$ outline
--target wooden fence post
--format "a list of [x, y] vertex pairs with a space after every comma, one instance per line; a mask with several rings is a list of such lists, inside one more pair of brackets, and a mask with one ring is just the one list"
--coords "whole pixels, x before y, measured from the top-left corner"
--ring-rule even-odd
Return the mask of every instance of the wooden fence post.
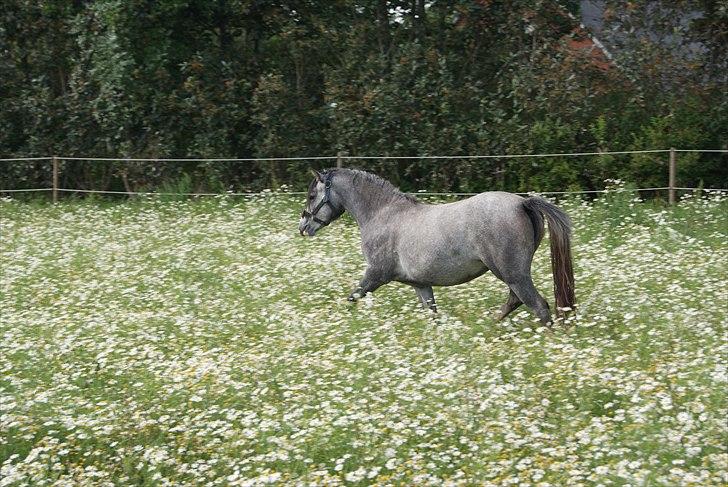
[[676, 178], [676, 152], [674, 148], [671, 148], [669, 155], [669, 180], [668, 184], [669, 190], [668, 197], [668, 201], [670, 205], [674, 205], [676, 202], [676, 185], [677, 187]]
[[336, 167], [338, 168], [342, 168], [343, 157], [343, 153], [342, 151], [338, 151], [337, 156], [337, 162]]
[[59, 161], [57, 156], [52, 156], [52, 199], [53, 203], [58, 203], [59, 176]]

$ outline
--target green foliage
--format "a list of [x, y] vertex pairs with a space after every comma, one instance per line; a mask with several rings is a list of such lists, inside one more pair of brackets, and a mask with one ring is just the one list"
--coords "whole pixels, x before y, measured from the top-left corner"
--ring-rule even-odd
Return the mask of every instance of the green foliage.
[[161, 201], [180, 201], [190, 198], [184, 194], [192, 192], [192, 183], [191, 178], [188, 173], [184, 173], [176, 181], [167, 181], [160, 186], [159, 193], [164, 193], [159, 196]]
[[[273, 3], [250, 0], [166, 0], [158, 2], [107, 0], [92, 2], [11, 0], [0, 13], [2, 83], [0, 87], [0, 154], [7, 157], [60, 154], [106, 157], [299, 157], [336, 154], [397, 156], [526, 153], [668, 148], [725, 148], [728, 102], [725, 96], [725, 12], [711, 3], [677, 2], [657, 8], [648, 1], [631, 2], [628, 10], [609, 3], [604, 17], [608, 27], [622, 33], [614, 62], [601, 67], [590, 54], [571, 47], [571, 40], [583, 38], [565, 9], [578, 17], [579, 2], [462, 2], [381, 0], [361, 2], [347, 0]], [[375, 171], [406, 189], [475, 191], [497, 189], [517, 191], [603, 188], [605, 179], [623, 178], [641, 186], [663, 186], [667, 183], [665, 154], [580, 159], [494, 159], [438, 161], [354, 160], [351, 164]], [[112, 190], [156, 188], [187, 176], [194, 191], [252, 190], [287, 185], [303, 189], [308, 178], [303, 163], [190, 163], [178, 164], [66, 162], [62, 174], [63, 186]], [[680, 155], [680, 185], [727, 186], [727, 158], [716, 154]], [[50, 171], [47, 163], [9, 164], [0, 173], [1, 188], [49, 186]], [[701, 44], [704, 49], [688, 51], [679, 42]]]

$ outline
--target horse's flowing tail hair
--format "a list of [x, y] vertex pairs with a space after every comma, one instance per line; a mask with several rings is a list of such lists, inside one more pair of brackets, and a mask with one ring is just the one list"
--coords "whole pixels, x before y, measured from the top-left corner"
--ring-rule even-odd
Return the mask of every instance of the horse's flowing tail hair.
[[558, 315], [563, 315], [563, 308], [569, 308], [573, 310], [575, 305], [574, 282], [570, 237], [571, 231], [571, 221], [567, 214], [555, 205], [540, 197], [528, 197], [523, 203], [535, 227], [537, 234], [542, 234], [541, 220], [540, 215], [544, 215], [548, 221], [551, 253], [551, 258], [555, 297]]

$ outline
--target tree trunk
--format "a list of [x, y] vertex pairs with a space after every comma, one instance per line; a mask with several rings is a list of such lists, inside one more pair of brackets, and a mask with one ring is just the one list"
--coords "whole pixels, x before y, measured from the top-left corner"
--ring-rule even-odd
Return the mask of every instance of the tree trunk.
[[382, 56], [388, 58], [390, 41], [389, 26], [389, 16], [387, 0], [378, 0], [376, 9], [377, 25], [377, 33], [379, 49]]
[[422, 41], [424, 36], [425, 16], [425, 0], [412, 0], [412, 8], [411, 8], [413, 19], [414, 35], [416, 40]]

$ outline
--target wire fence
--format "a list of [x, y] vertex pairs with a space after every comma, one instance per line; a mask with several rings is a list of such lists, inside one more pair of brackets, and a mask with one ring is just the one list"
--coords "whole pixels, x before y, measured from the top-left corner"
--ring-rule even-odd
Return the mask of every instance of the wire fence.
[[[149, 158], [56, 156], [0, 158], [0, 163], [7, 163], [37, 161], [50, 161], [52, 165], [52, 187], [40, 188], [0, 189], [0, 194], [43, 192], [52, 192], [54, 203], [58, 200], [58, 193], [100, 194], [136, 196], [189, 196], [193, 197], [216, 196], [238, 196], [249, 197], [267, 195], [305, 195], [307, 192], [295, 191], [231, 192], [168, 192], [146, 191], [118, 191], [72, 188], [63, 188], [59, 186], [60, 161], [115, 162], [147, 162], [154, 163], [177, 162], [257, 162], [316, 161], [335, 161], [337, 166], [341, 168], [344, 161], [357, 160], [374, 160], [387, 161], [410, 160], [455, 160], [508, 159], [560, 157], [585, 157], [638, 154], [669, 154], [669, 163], [668, 186], [643, 188], [629, 188], [573, 191], [544, 191], [521, 193], [515, 194], [526, 195], [539, 194], [544, 195], [599, 194], [611, 192], [627, 192], [668, 191], [668, 198], [671, 204], [676, 201], [676, 191], [691, 191], [702, 190], [712, 192], [728, 192], [726, 188], [713, 188], [679, 187], [676, 182], [676, 153], [728, 153], [728, 150], [716, 149], [671, 149], [646, 150], [524, 154], [484, 155], [433, 155], [411, 156], [355, 156], [340, 154], [333, 156], [244, 158]], [[472, 196], [479, 193], [461, 192], [439, 192], [418, 191], [409, 193], [418, 196]]]
[[[329, 160], [333, 161], [346, 160], [412, 160], [465, 159], [504, 159], [527, 158], [562, 157], [578, 157], [635, 154], [660, 153], [669, 153], [672, 149], [656, 149], [654, 150], [619, 151], [585, 152], [557, 153], [525, 154], [485, 155], [432, 155], [410, 156], [355, 156], [342, 154], [331, 156], [271, 157], [261, 158], [142, 158], [120, 157], [89, 157], [67, 156], [54, 156], [11, 158], [0, 158], [0, 162], [29, 161], [51, 160], [55, 158], [60, 160], [77, 161], [122, 162], [267, 162], [290, 161], [316, 161]], [[686, 149], [682, 150], [675, 149], [675, 152], [728, 152], [723, 150]]]
[[[65, 188], [59, 188], [55, 191], [70, 193], [119, 195], [140, 196], [181, 196], [198, 197], [221, 196], [238, 196], [247, 197], [276, 195], [283, 196], [298, 196], [308, 194], [302, 191], [275, 191], [253, 192], [220, 192], [216, 193], [204, 192], [168, 192], [146, 191], [127, 191], [93, 190]], [[597, 194], [631, 192], [663, 191], [672, 189], [682, 191], [703, 191], [707, 193], [716, 192], [728, 192], [728, 189], [720, 188], [678, 187], [673, 188], [666, 186], [664, 187], [638, 188], [626, 188], [595, 190], [571, 191], [546, 191], [516, 192], [512, 194], [521, 195], [560, 195]], [[480, 194], [475, 192], [437, 192], [419, 191], [406, 193], [415, 196], [460, 196], [465, 197]], [[26, 188], [18, 189], [0, 190], [1, 193], [46, 192], [52, 192], [53, 188]]]

